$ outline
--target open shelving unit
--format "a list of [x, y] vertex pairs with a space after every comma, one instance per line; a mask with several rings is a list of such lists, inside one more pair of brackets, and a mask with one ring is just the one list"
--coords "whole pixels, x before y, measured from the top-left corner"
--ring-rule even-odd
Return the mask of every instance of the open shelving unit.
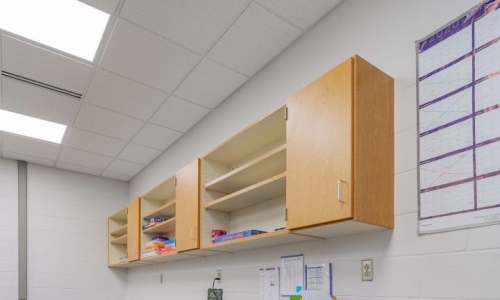
[[173, 217], [161, 223], [143, 230], [144, 235], [145, 234], [159, 234], [166, 233], [175, 232], [175, 226], [176, 222], [175, 221], [175, 217]]
[[123, 264], [128, 262], [128, 260], [120, 262], [119, 258], [127, 255], [127, 235], [128, 229], [127, 210], [127, 206], [108, 218], [108, 232], [109, 230], [108, 239], [109, 242], [108, 247], [108, 264], [111, 266]]
[[[287, 149], [286, 140], [286, 108], [283, 106], [262, 119], [246, 128], [213, 150], [202, 159], [202, 194], [201, 221], [202, 249], [229, 252], [303, 241], [315, 238], [306, 236], [293, 234], [286, 229], [286, 154]], [[267, 232], [267, 233], [219, 243], [212, 243], [211, 232], [215, 229], [222, 229], [230, 233], [253, 229]]]
[[[142, 225], [145, 225], [149, 223], [151, 218], [156, 217], [166, 218], [166, 220], [161, 223], [145, 229], [141, 229], [141, 261], [152, 261], [160, 256], [143, 257], [142, 252], [146, 243], [158, 236], [162, 236], [170, 238], [175, 238], [176, 224], [176, 178], [173, 176], [163, 182], [145, 194], [141, 197]], [[172, 251], [161, 256], [170, 256], [175, 255], [178, 251]]]
[[286, 172], [274, 176], [230, 194], [215, 200], [209, 202], [204, 205], [205, 209], [229, 213], [249, 207], [277, 198], [286, 194]]
[[[113, 267], [125, 267], [186, 259], [281, 245], [393, 228], [394, 224], [393, 129], [393, 79], [359, 57], [354, 56], [317, 79], [287, 99], [286, 104], [244, 129], [215, 148], [202, 158], [194, 161], [129, 205], [127, 209], [121, 210], [109, 218], [109, 265]], [[176, 249], [164, 254], [150, 257], [140, 257], [145, 243], [160, 235], [176, 239]], [[259, 230], [265, 233], [213, 244], [211, 232], [218, 229], [233, 233], [248, 230]], [[140, 228], [155, 216], [166, 220], [146, 229]], [[128, 252], [129, 262], [119, 262], [118, 258]]]
[[119, 244], [126, 245], [127, 243], [127, 234], [125, 234], [121, 236], [113, 239], [110, 242], [110, 244]]
[[110, 234], [111, 236], [118, 237], [123, 235], [127, 233], [128, 226], [126, 225], [124, 225], [110, 232]]
[[151, 211], [144, 215], [143, 214], [143, 219], [149, 219], [154, 216], [169, 217], [175, 216], [176, 206], [176, 201], [172, 200]]
[[232, 193], [261, 182], [276, 174], [284, 172], [286, 169], [286, 145], [282, 145], [245, 164], [223, 175], [212, 181], [205, 184], [205, 189], [218, 192], [228, 193]]

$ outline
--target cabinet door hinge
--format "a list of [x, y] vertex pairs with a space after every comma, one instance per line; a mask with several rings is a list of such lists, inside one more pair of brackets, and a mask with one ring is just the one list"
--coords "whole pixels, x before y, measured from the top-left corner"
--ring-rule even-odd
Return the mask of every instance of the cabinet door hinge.
[[286, 107], [284, 107], [284, 120], [288, 120], [288, 108]]
[[284, 220], [287, 221], [287, 208], [285, 208], [284, 211]]
[[126, 214], [128, 214], [128, 207], [126, 210]]
[[177, 186], [177, 177], [174, 177], [174, 185]]

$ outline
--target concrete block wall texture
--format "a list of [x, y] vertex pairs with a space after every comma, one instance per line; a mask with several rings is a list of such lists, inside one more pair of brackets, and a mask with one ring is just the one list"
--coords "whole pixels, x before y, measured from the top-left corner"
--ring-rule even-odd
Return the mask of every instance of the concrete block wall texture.
[[18, 224], [18, 187], [17, 180], [18, 182], [17, 162], [10, 160], [0, 158], [0, 299], [11, 300], [17, 300], [18, 286], [18, 261], [17, 256], [18, 250], [18, 236], [17, 232]]
[[[304, 253], [306, 263], [332, 262], [333, 266], [333, 280], [334, 290], [340, 300], [472, 299], [477, 300], [500, 299], [500, 226], [491, 226], [423, 236], [417, 236], [417, 193], [416, 66], [414, 42], [432, 32], [477, 4], [479, 0], [346, 0], [329, 14], [240, 89], [130, 182], [129, 193], [132, 198], [145, 192], [197, 157], [202, 156], [215, 146], [280, 105], [291, 95], [308, 83], [354, 54], [358, 54], [395, 78], [395, 200], [396, 226], [394, 230], [356, 235], [292, 245], [288, 245], [130, 269], [128, 275], [127, 300], [139, 300], [162, 295], [172, 299], [187, 300], [205, 299], [217, 269], [223, 271], [224, 300], [242, 300], [259, 299], [259, 267], [279, 266], [281, 255]], [[360, 265], [363, 258], [374, 258], [374, 282], [361, 282]], [[164, 284], [159, 284], [159, 274], [164, 274]]]
[[30, 300], [124, 300], [126, 295], [127, 270], [107, 269], [107, 217], [128, 203], [128, 184], [123, 182], [36, 165], [28, 164], [28, 296]]

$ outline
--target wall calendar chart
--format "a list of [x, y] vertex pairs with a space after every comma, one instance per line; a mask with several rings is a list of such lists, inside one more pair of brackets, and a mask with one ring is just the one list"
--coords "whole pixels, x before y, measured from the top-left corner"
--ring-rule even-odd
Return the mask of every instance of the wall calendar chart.
[[418, 163], [419, 183], [419, 233], [423, 234], [500, 223], [500, 0], [489, 0], [483, 2], [447, 25], [416, 43], [417, 51], [418, 119], [419, 159]]

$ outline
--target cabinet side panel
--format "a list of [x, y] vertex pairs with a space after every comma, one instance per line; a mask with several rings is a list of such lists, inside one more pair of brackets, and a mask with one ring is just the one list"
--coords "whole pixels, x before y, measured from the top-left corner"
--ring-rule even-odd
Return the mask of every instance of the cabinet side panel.
[[107, 262], [108, 266], [110, 265], [112, 260], [110, 248], [111, 235], [110, 234], [111, 230], [110, 229], [110, 220], [108, 217], [107, 223], [108, 233], [107, 235], [108, 239], [107, 246]]
[[141, 223], [140, 218], [141, 214], [140, 209], [140, 198], [139, 198], [128, 204], [127, 227], [127, 253], [129, 262], [139, 260], [140, 256], [140, 229]]
[[288, 217], [287, 224], [288, 230], [338, 221], [352, 217], [351, 189], [352, 185], [352, 123], [353, 69], [353, 60], [349, 59], [305, 87], [287, 100], [288, 115], [287, 128], [287, 185], [286, 189]]
[[199, 248], [199, 215], [200, 195], [199, 191], [200, 173], [200, 160], [197, 159], [176, 173], [177, 180], [176, 193], [176, 235], [177, 251], [185, 251]]
[[355, 56], [354, 120], [354, 141], [353, 145], [354, 165], [354, 216], [356, 220], [371, 224], [390, 228], [394, 228], [394, 80], [390, 77], [360, 57]]

